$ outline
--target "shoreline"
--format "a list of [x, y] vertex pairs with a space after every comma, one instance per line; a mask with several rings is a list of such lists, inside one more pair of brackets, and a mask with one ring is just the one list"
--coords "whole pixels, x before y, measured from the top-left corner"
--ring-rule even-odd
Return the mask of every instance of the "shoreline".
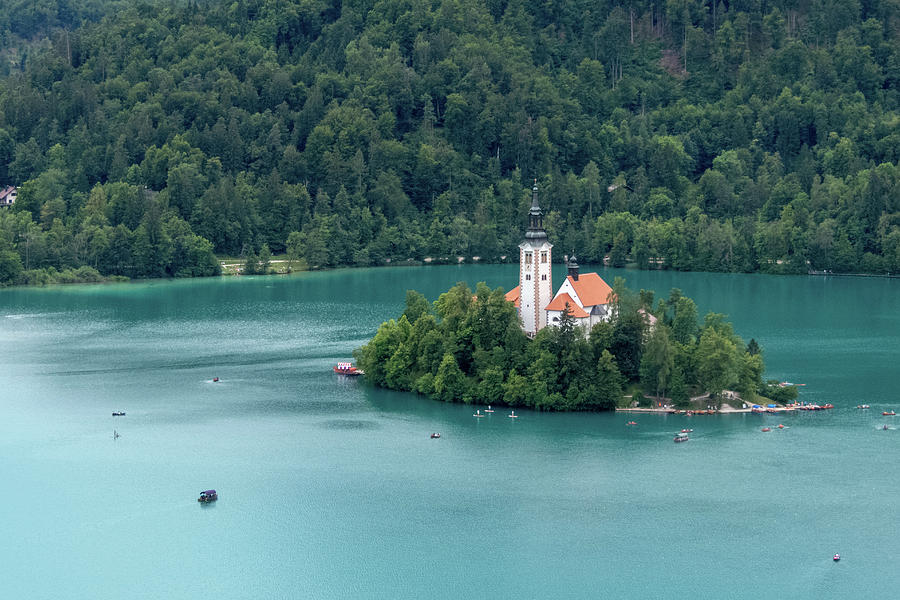
[[616, 408], [614, 412], [631, 413], [664, 414], [693, 415], [726, 414], [766, 414], [812, 410], [825, 410], [832, 407], [829, 405], [822, 406], [814, 405], [805, 405], [795, 404], [783, 406], [755, 408], [735, 408], [727, 404], [723, 404], [718, 410], [714, 409], [687, 409], [665, 408]]

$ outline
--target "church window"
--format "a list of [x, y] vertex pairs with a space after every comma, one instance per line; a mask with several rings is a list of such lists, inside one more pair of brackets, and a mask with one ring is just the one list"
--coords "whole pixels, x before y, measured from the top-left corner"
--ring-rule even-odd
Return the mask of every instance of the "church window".
[[532, 255], [529, 251], [529, 253], [525, 253], [525, 263], [526, 265], [530, 265], [532, 261]]
[[543, 281], [546, 281], [547, 280], [547, 276], [548, 275], [544, 274], [543, 273], [541, 277]]
[[531, 280], [531, 276], [530, 274], [526, 274], [526, 280]]
[[547, 261], [547, 252], [542, 252], [541, 255], [541, 263], [546, 263]]

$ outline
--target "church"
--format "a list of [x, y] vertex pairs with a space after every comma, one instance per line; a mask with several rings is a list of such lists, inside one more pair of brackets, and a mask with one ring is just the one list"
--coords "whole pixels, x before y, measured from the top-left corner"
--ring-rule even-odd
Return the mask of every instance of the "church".
[[532, 191], [532, 204], [529, 214], [529, 223], [524, 240], [519, 246], [519, 285], [508, 292], [505, 298], [516, 306], [524, 331], [531, 337], [544, 327], [558, 325], [567, 305], [577, 324], [588, 329], [598, 322], [610, 320], [611, 314], [610, 297], [613, 289], [596, 273], [579, 274], [579, 267], [574, 256], [567, 261], [568, 275], [554, 295], [552, 281], [552, 246], [543, 227], [543, 215], [538, 203], [538, 189], [535, 181]]

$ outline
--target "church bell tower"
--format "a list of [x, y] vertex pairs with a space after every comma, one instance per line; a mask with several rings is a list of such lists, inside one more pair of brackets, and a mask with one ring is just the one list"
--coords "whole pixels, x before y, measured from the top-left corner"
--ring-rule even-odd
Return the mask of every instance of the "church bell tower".
[[533, 188], [532, 204], [529, 214], [529, 225], [525, 235], [525, 240], [519, 245], [520, 253], [520, 304], [519, 309], [525, 333], [532, 336], [547, 325], [547, 314], [545, 308], [552, 300], [551, 255], [552, 246], [543, 227], [543, 215], [538, 203], [538, 189], [536, 179]]

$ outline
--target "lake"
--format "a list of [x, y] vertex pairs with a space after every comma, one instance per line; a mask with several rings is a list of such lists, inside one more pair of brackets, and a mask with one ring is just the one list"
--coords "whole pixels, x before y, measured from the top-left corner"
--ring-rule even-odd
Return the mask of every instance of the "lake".
[[[700, 312], [725, 312], [745, 341], [755, 338], [763, 348], [769, 377], [803, 383], [800, 400], [835, 404], [834, 411], [795, 414], [698, 416], [534, 413], [523, 409], [514, 420], [502, 409], [482, 419], [472, 418], [473, 408], [375, 389], [330, 371], [372, 336], [380, 323], [401, 313], [406, 289], [417, 289], [432, 300], [459, 280], [510, 288], [518, 283], [515, 264], [335, 270], [284, 277], [249, 277], [0, 291], [0, 487], [4, 505], [0, 575], [4, 597], [38, 599], [439, 598], [886, 598], [900, 588], [900, 527], [895, 516], [900, 430], [881, 431], [883, 410], [899, 409], [900, 281], [875, 278], [836, 278], [628, 271], [581, 266], [665, 297], [673, 286], [697, 302]], [[689, 444], [672, 444], [672, 434], [684, 426], [695, 429]], [[200, 506], [197, 496], [208, 487], [218, 489], [218, 503]], [[556, 287], [566, 273], [562, 264], [553, 271]]]

